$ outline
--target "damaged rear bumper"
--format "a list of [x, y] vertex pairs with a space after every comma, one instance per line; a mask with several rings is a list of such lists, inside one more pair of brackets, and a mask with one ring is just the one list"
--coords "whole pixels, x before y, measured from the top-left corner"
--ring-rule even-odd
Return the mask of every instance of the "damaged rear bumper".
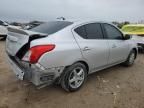
[[30, 64], [26, 62], [20, 61], [20, 60], [15, 58], [15, 57], [8, 55], [8, 60], [10, 64], [13, 71], [18, 79], [22, 80], [26, 80], [33, 83], [34, 85], [38, 86], [49, 85], [53, 83], [57, 78], [59, 78], [64, 69], [64, 67], [62, 66], [53, 68], [49, 68], [47, 69], [43, 67], [39, 64]]

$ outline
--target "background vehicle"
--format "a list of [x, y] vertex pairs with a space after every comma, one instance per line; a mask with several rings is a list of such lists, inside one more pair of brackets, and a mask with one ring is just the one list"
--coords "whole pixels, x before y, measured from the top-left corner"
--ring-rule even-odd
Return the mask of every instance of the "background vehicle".
[[132, 39], [135, 40], [135, 41], [137, 44], [140, 52], [144, 52], [144, 24], [130, 24], [123, 26], [122, 31], [126, 34], [132, 35]]
[[9, 25], [8, 23], [1, 21], [0, 22], [0, 37], [1, 39], [0, 40], [6, 40], [8, 32], [7, 28], [10, 27], [18, 29], [20, 29], [20, 27], [19, 26]]
[[138, 46], [139, 52], [144, 53], [144, 36], [142, 36], [132, 35], [132, 39], [136, 42]]
[[0, 20], [0, 39], [2, 36], [2, 39], [6, 39], [7, 34], [7, 30], [6, 26], [8, 26], [8, 24]]
[[135, 35], [144, 36], [144, 24], [130, 24], [126, 25], [122, 27], [122, 31], [126, 34]]
[[122, 32], [116, 27], [110, 24], [102, 22], [88, 21], [73, 22], [63, 21], [54, 21], [52, 22], [48, 22], [30, 30], [25, 30], [14, 28], [8, 27], [8, 37], [6, 41], [6, 50], [8, 58], [13, 70], [17, 77], [21, 80], [26, 80], [31, 81], [34, 85], [39, 86], [51, 84], [54, 82], [60, 83], [63, 88], [68, 91], [75, 91], [79, 89], [84, 83], [86, 81], [87, 75], [106, 68], [122, 63], [127, 66], [131, 66], [136, 58], [137, 54], [137, 46], [134, 41], [130, 39], [130, 36], [124, 36]]

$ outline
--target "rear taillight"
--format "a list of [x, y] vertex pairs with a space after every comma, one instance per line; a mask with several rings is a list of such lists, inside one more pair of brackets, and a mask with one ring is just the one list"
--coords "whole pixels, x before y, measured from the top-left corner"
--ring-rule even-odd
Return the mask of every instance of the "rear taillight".
[[38, 62], [39, 58], [45, 53], [52, 51], [55, 47], [55, 45], [51, 44], [47, 45], [41, 45], [35, 46], [31, 48], [30, 49], [25, 55], [22, 60], [27, 61], [33, 64]]

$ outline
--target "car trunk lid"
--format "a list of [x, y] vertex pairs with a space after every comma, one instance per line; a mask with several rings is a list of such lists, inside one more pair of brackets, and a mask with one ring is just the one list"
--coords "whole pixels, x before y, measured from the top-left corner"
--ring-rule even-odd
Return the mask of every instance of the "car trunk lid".
[[8, 34], [6, 42], [6, 49], [7, 53], [11, 55], [12, 56], [16, 56], [18, 54], [20, 50], [24, 52], [19, 54], [22, 54], [22, 55], [19, 56], [22, 56], [24, 53], [27, 53], [23, 50], [25, 45], [25, 47], [29, 47], [30, 45], [30, 41], [32, 41], [32, 40], [44, 37], [48, 36], [46, 35], [48, 34], [44, 34], [30, 31], [26, 30], [18, 29], [19, 28], [8, 27]]

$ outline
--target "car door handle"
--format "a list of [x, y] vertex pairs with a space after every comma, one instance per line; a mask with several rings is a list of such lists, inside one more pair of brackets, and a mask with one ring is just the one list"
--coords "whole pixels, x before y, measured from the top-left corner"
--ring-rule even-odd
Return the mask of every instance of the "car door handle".
[[86, 47], [82, 50], [85, 51], [92, 50], [88, 47]]
[[112, 46], [112, 48], [116, 48], [117, 47], [114, 43]]

